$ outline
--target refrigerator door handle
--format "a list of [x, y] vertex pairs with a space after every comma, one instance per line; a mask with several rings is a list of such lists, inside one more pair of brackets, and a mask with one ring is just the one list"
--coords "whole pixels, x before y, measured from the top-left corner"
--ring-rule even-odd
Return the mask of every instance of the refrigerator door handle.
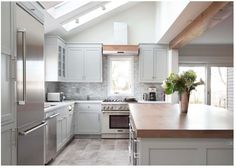
[[23, 90], [22, 99], [20, 100], [18, 100], [18, 104], [21, 105], [25, 105], [26, 95], [26, 55], [25, 51], [26, 45], [25, 46], [26, 42], [25, 43], [26, 39], [26, 29], [22, 28], [18, 28], [20, 29], [17, 29], [17, 33], [21, 33], [22, 35], [22, 56], [23, 60], [22, 58], [23, 63], [22, 61], [23, 65]]
[[43, 121], [45, 122], [43, 122], [40, 124], [26, 131], [20, 132], [19, 133], [20, 135], [25, 136], [33, 132], [38, 129], [47, 125], [47, 122]]

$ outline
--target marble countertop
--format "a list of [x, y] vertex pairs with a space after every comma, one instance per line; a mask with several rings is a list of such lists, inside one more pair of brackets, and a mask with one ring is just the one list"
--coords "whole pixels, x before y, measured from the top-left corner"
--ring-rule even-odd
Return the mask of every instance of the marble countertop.
[[[66, 100], [62, 102], [47, 102], [43, 103], [45, 104], [44, 112], [48, 113], [46, 112], [48, 112], [64, 106], [66, 106], [77, 103], [93, 103], [91, 104], [95, 103], [93, 104], [98, 103], [102, 103], [103, 100]], [[147, 101], [139, 100], [138, 103], [149, 103], [153, 104], [152, 103], [156, 104], [161, 103], [167, 103], [163, 101]]]
[[103, 101], [101, 100], [66, 100], [62, 102], [45, 102], [44, 105], [44, 112], [46, 113], [53, 110], [66, 106], [71, 105], [77, 103], [100, 103]]

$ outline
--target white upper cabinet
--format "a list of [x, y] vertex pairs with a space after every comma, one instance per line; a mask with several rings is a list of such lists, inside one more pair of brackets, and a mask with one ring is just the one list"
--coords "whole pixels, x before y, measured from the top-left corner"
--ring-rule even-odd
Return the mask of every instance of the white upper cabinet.
[[140, 78], [140, 82], [149, 83], [160, 83], [164, 80], [166, 79], [167, 75], [168, 66], [167, 63], [167, 48], [166, 46], [154, 45], [140, 45], [139, 65]]
[[140, 62], [139, 61], [140, 65], [140, 67], [139, 65], [140, 71], [140, 81], [153, 81], [154, 77], [154, 65], [153, 58], [154, 60], [153, 53], [153, 48], [149, 47], [151, 48], [146, 47], [148, 48], [144, 48], [140, 49], [140, 58], [139, 56]]
[[158, 82], [162, 82], [167, 78], [168, 70], [167, 53], [167, 49], [164, 49], [154, 48], [154, 75], [155, 73], [154, 78], [154, 80]]
[[66, 76], [66, 53], [65, 44], [63, 40], [60, 37], [56, 36], [47, 36], [45, 39], [45, 66], [46, 70], [45, 68], [46, 75], [45, 73], [46, 79], [44, 80], [49, 81], [61, 81], [65, 80]]
[[88, 45], [78, 44], [68, 44], [67, 47], [67, 82], [102, 82], [102, 46], [99, 44], [92, 44]]
[[67, 56], [67, 81], [82, 81], [83, 79], [83, 66], [84, 58], [83, 49], [81, 48], [68, 47], [67, 52], [68, 53]]
[[99, 47], [92, 47], [90, 48], [85, 48], [84, 53], [85, 57], [84, 58], [84, 72], [85, 80], [89, 82], [101, 82], [102, 80], [102, 61], [101, 48]]
[[1, 2], [1, 53], [2, 53], [6, 54], [11, 55], [11, 36], [12, 18], [12, 10], [11, 5], [13, 5], [9, 2]]

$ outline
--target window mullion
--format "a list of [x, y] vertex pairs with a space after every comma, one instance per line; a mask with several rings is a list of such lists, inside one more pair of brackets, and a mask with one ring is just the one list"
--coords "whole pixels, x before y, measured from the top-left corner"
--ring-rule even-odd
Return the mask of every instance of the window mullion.
[[209, 105], [211, 104], [211, 67], [210, 66], [206, 66], [206, 88], [205, 86], [206, 90], [206, 96], [207, 100], [206, 98], [206, 104]]

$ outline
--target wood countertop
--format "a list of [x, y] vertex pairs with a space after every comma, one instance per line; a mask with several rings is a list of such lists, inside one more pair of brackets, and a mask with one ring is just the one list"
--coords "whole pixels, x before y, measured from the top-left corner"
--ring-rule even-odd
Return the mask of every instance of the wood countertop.
[[233, 113], [224, 109], [206, 105], [194, 104], [190, 104], [189, 107], [188, 113], [186, 114], [181, 113], [179, 109], [179, 104], [171, 104], [167, 103], [163, 104], [145, 104], [131, 103], [129, 104], [131, 116], [131, 121], [134, 125], [134, 127], [137, 137], [144, 138], [233, 138]]

